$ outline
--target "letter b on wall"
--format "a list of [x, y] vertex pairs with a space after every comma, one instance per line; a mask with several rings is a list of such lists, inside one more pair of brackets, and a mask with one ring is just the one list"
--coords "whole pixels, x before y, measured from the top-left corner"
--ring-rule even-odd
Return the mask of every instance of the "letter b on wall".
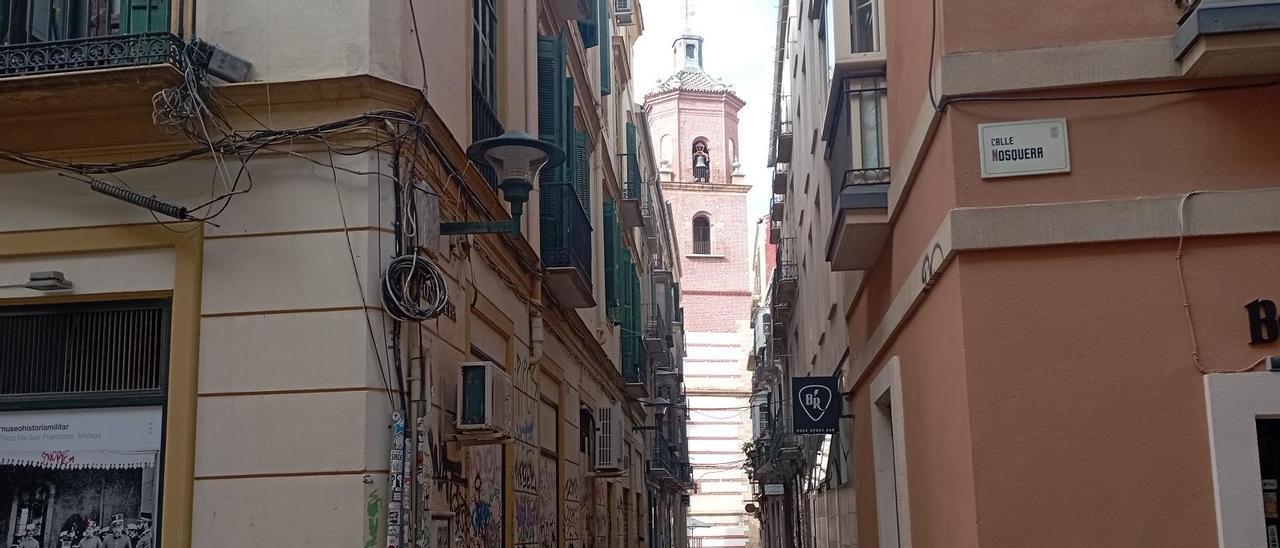
[[1277, 318], [1277, 307], [1273, 301], [1260, 299], [1245, 305], [1248, 312], [1251, 341], [1251, 344], [1260, 344], [1273, 342], [1280, 338], [1280, 323]]

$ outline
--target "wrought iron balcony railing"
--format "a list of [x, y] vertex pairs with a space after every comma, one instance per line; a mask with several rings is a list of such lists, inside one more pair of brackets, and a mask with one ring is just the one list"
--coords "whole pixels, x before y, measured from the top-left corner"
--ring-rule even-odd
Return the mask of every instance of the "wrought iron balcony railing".
[[170, 32], [170, 0], [137, 0], [129, 3], [109, 0], [48, 1], [0, 0], [0, 78], [7, 77], [158, 64], [182, 65], [182, 39]]
[[[473, 85], [472, 92], [471, 108], [472, 118], [472, 138], [473, 142], [502, 135], [504, 133], [504, 129], [490, 101], [480, 89]], [[476, 164], [480, 172], [492, 187], [496, 188], [499, 183], [495, 171], [488, 165]]]
[[666, 437], [661, 431], [655, 431], [650, 438], [652, 447], [651, 446], [648, 470], [658, 476], [674, 479], [676, 475], [674, 454]]
[[0, 46], [0, 78], [122, 67], [168, 64], [178, 67], [184, 66], [182, 56], [183, 42], [176, 36], [167, 32], [105, 36], [78, 39], [5, 45]]
[[570, 267], [578, 271], [587, 286], [591, 285], [592, 275], [592, 230], [587, 212], [580, 201], [573, 185], [568, 183], [543, 183], [540, 188], [540, 207], [541, 249], [543, 263], [549, 268]]
[[875, 167], [873, 168], [867, 168], [846, 170], [843, 177], [841, 188], [843, 190], [850, 187], [880, 184], [889, 184], [891, 172], [889, 167]]
[[642, 349], [643, 345], [640, 335], [631, 333], [624, 333], [621, 337], [621, 348], [624, 383], [634, 385], [647, 385], [649, 380], [646, 361]]
[[665, 319], [661, 305], [654, 303], [644, 305], [645, 333], [647, 339], [661, 341], [664, 348], [670, 337], [671, 329], [670, 323]]

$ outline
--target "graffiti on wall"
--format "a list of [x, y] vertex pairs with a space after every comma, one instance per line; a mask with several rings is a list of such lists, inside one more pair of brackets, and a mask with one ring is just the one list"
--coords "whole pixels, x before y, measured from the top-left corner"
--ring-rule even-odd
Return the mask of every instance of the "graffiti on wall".
[[364, 544], [364, 548], [375, 548], [378, 544], [378, 537], [380, 529], [380, 518], [382, 502], [379, 492], [375, 489], [370, 490], [366, 498], [365, 508], [366, 520], [366, 540]]
[[536, 545], [537, 539], [538, 515], [538, 495], [530, 493], [516, 493], [515, 512], [515, 541], [517, 545]]
[[502, 445], [482, 445], [470, 447], [471, 468], [469, 474], [470, 478], [472, 502], [470, 520], [471, 529], [470, 534], [472, 542], [467, 545], [487, 548], [501, 546], [503, 537], [503, 497], [504, 483]]
[[570, 464], [566, 475], [564, 495], [565, 503], [565, 538], [571, 543], [582, 538], [582, 511], [582, 483], [580, 467], [576, 464]]
[[538, 543], [542, 548], [555, 548], [559, 546], [559, 529], [557, 489], [558, 483], [558, 465], [556, 457], [543, 455], [539, 472]]

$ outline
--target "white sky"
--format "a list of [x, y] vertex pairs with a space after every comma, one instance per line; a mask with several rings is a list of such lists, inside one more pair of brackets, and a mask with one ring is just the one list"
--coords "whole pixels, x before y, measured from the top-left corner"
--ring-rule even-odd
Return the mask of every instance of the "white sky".
[[[749, 223], [763, 215], [768, 207], [768, 190], [771, 171], [766, 165], [767, 160], [773, 72], [773, 58], [778, 0], [688, 0], [692, 13], [689, 26], [693, 33], [704, 37], [704, 68], [706, 72], [730, 85], [747, 104], [740, 112], [739, 155], [747, 183], [753, 186], [748, 205]], [[640, 0], [644, 23], [644, 32], [636, 44], [634, 53], [633, 78], [641, 97], [674, 71], [671, 47], [673, 41], [684, 32], [684, 0]]]

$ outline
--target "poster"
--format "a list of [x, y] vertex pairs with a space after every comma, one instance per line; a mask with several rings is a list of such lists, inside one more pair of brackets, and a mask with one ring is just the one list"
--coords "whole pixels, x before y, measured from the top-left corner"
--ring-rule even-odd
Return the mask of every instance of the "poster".
[[160, 406], [0, 412], [0, 532], [4, 546], [74, 547], [95, 536], [102, 539], [102, 545], [122, 545], [121, 537], [128, 537], [132, 546], [139, 548], [154, 546], [155, 517], [158, 506], [159, 472], [163, 411]]

